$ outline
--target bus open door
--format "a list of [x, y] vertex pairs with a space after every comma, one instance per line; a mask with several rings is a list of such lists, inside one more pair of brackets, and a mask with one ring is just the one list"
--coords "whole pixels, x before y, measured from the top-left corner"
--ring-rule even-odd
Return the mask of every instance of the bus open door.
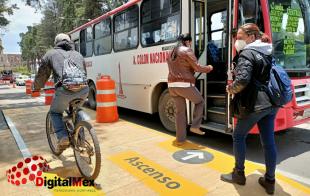
[[[229, 7], [233, 8], [232, 2], [227, 0], [213, 0], [209, 1], [192, 1], [190, 13], [192, 20], [190, 27], [193, 40], [193, 45], [192, 47], [198, 60], [201, 65], [211, 64], [215, 69], [209, 74], [197, 74], [197, 83], [196, 85], [205, 99], [205, 103], [204, 120], [201, 126], [204, 128], [224, 133], [231, 132], [233, 127], [229, 110], [230, 100], [231, 100], [226, 93], [226, 86], [228, 81], [232, 79], [230, 74], [231, 67], [229, 66], [231, 63], [231, 33], [232, 25], [232, 17], [228, 10], [233, 10], [231, 9], [226, 9]], [[191, 103], [189, 110], [189, 119], [191, 119], [193, 107]]]

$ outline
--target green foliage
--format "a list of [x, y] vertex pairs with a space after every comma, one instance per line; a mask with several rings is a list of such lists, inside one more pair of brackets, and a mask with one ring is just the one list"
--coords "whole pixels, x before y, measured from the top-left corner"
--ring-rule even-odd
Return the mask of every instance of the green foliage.
[[16, 4], [10, 5], [8, 5], [8, 0], [0, 0], [0, 28], [2, 28], [8, 25], [9, 23], [8, 19], [6, 18], [6, 14], [8, 15], [12, 15], [14, 9], [18, 9], [17, 5]]
[[104, 13], [116, 8], [124, 4], [125, 3], [126, 3], [130, 0], [103, 0], [105, 1], [101, 1], [102, 9]]
[[22, 59], [25, 61], [27, 61], [28, 70], [30, 71], [30, 63], [35, 61], [38, 56], [37, 45], [36, 37], [37, 39], [38, 28], [37, 26], [31, 27], [32, 26], [28, 26], [28, 31], [25, 33], [21, 33], [20, 36], [22, 38], [20, 44], [22, 55]]
[[31, 72], [29, 71], [27, 66], [21, 66], [16, 68], [12, 71], [15, 72], [23, 74], [21, 75], [26, 75], [30, 76], [31, 74]]

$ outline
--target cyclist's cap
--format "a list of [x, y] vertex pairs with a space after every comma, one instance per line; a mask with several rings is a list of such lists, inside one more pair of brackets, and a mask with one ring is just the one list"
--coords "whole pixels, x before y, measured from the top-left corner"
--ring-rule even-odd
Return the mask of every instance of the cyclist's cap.
[[59, 33], [61, 34], [58, 34], [55, 38], [54, 44], [56, 45], [58, 43], [62, 41], [66, 41], [65, 40], [69, 42], [72, 40], [70, 39], [69, 35], [63, 33]]

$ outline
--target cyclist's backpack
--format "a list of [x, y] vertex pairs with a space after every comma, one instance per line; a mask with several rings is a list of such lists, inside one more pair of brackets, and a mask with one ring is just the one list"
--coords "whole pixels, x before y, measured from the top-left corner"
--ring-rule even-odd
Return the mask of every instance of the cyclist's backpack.
[[277, 65], [274, 58], [272, 60], [272, 64], [270, 72], [270, 79], [266, 85], [261, 84], [259, 81], [255, 80], [255, 85], [259, 87], [263, 87], [263, 88], [268, 95], [272, 104], [276, 106], [281, 107], [288, 103], [292, 100], [293, 94], [293, 92], [291, 88], [291, 81], [288, 75], [284, 69], [280, 66]]
[[68, 54], [69, 52], [68, 56], [63, 55], [64, 57], [64, 63], [62, 72], [62, 76], [61, 81], [62, 85], [65, 89], [73, 91], [77, 91], [80, 90], [82, 85], [87, 85], [87, 78], [86, 71], [84, 70], [83, 62], [79, 63], [79, 61], [72, 58], [69, 50]]

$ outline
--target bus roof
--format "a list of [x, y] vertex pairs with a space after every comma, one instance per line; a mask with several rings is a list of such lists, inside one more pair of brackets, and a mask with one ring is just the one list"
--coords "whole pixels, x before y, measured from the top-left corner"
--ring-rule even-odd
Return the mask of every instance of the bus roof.
[[129, 2], [121, 6], [106, 13], [86, 23], [80, 26], [68, 33], [69, 34], [71, 34], [86, 28], [92, 25], [93, 24], [95, 24], [108, 17], [122, 11], [135, 4], [143, 0], [130, 0]]

